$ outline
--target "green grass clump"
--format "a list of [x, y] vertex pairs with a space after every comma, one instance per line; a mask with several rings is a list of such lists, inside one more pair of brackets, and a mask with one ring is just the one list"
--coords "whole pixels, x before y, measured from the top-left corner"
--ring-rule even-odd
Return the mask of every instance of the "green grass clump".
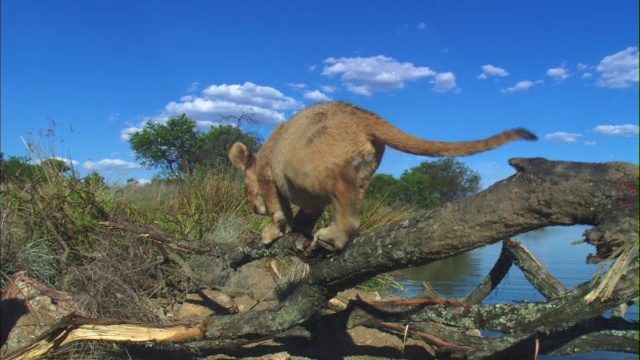
[[58, 257], [51, 247], [50, 242], [46, 239], [32, 239], [26, 236], [24, 230], [20, 227], [14, 225], [18, 221], [12, 213], [4, 211], [0, 219], [1, 224], [0, 231], [0, 263], [2, 266], [1, 272], [6, 276], [0, 276], [0, 284], [3, 289], [6, 284], [7, 277], [19, 271], [26, 271], [42, 281], [45, 284], [52, 286], [56, 279], [58, 264]]

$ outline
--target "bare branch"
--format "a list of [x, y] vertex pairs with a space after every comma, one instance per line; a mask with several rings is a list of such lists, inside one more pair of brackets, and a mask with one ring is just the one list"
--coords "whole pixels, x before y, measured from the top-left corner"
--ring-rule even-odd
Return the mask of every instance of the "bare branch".
[[464, 298], [465, 303], [466, 302], [477, 304], [481, 303], [498, 285], [507, 274], [513, 263], [508, 251], [507, 245], [507, 241], [504, 241], [500, 255], [498, 259], [489, 273], [476, 288], [476, 289]]
[[569, 290], [553, 276], [527, 249], [520, 243], [514, 240], [510, 240], [506, 242], [507, 250], [513, 261], [522, 271], [525, 276], [534, 286], [537, 290], [547, 298], [555, 298], [561, 296]]

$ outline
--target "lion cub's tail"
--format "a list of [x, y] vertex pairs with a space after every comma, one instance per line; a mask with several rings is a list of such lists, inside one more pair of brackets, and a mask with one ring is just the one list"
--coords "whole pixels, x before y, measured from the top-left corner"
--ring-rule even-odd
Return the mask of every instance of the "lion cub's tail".
[[375, 126], [370, 126], [366, 129], [374, 139], [400, 151], [417, 155], [422, 155], [435, 157], [448, 156], [465, 156], [497, 148], [505, 144], [519, 139], [530, 140], [536, 140], [539, 138], [529, 131], [523, 128], [519, 128], [505, 131], [491, 137], [480, 140], [472, 141], [450, 142], [431, 141], [422, 139], [406, 133], [397, 128], [390, 123], [383, 119], [379, 118], [375, 120]]

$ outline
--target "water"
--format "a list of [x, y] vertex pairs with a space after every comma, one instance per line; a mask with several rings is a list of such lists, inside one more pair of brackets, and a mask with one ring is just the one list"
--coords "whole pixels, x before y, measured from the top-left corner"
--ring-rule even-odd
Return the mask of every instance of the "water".
[[[395, 278], [406, 289], [399, 294], [406, 297], [414, 297], [423, 291], [422, 282], [428, 282], [436, 292], [447, 298], [460, 298], [471, 292], [488, 273], [498, 258], [503, 244], [495, 243], [460, 255], [423, 266], [402, 270]], [[587, 254], [595, 252], [595, 248], [587, 244], [572, 245], [571, 243], [582, 238], [582, 233], [589, 227], [585, 226], [573, 226], [571, 227], [549, 227], [542, 230], [523, 234], [516, 237], [558, 280], [568, 288], [572, 288], [591, 279], [598, 268], [599, 264], [586, 264]], [[545, 299], [528, 281], [520, 270], [514, 265], [504, 279], [482, 303], [487, 304], [544, 301]], [[594, 359], [637, 359], [637, 355], [611, 352], [593, 352], [570, 357], [577, 360]], [[626, 313], [625, 318], [638, 321], [638, 304], [634, 304]], [[541, 356], [540, 359], [559, 359], [564, 357], [554, 356]]]

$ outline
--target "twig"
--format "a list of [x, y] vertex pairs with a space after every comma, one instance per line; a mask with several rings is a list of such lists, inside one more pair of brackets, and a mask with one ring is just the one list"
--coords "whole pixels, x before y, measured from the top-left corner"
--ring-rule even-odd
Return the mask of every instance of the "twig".
[[175, 238], [160, 230], [151, 226], [142, 226], [131, 224], [118, 223], [110, 221], [100, 222], [101, 225], [110, 228], [114, 228], [137, 234], [140, 238], [147, 239], [163, 244], [169, 248], [181, 252], [185, 252], [197, 254], [208, 254], [217, 253], [214, 247], [208, 246], [202, 246], [191, 241], [187, 241]]
[[[453, 350], [467, 352], [474, 351], [475, 348], [467, 346], [462, 346], [445, 341], [440, 338], [427, 333], [413, 330], [411, 330], [411, 333], [419, 337], [425, 341], [430, 344], [446, 350]], [[405, 326], [400, 324], [383, 322], [379, 326], [403, 333]]]
[[428, 282], [422, 282], [423, 289], [422, 293], [415, 297], [417, 299], [432, 299], [436, 300], [444, 298], [434, 289], [432, 287]]

